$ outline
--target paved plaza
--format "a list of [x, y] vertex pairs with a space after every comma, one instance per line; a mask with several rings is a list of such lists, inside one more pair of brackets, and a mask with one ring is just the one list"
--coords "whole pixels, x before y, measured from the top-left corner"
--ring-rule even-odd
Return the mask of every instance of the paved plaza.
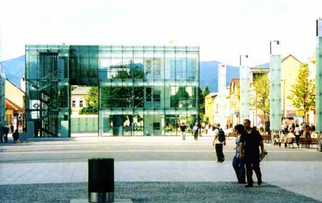
[[182, 141], [180, 137], [105, 137], [83, 136], [78, 135], [72, 138], [61, 139], [57, 138], [46, 138], [30, 139], [28, 143], [21, 143], [15, 144], [9, 143], [0, 145], [0, 191], [2, 191], [0, 202], [53, 202], [68, 202], [72, 199], [87, 198], [87, 159], [92, 158], [115, 158], [115, 168], [116, 194], [118, 198], [130, 198], [135, 202], [236, 202], [240, 199], [244, 202], [322, 202], [322, 153], [317, 152], [314, 148], [309, 149], [303, 148], [282, 148], [265, 144], [268, 155], [261, 164], [264, 184], [247, 189], [236, 183], [236, 179], [231, 162], [234, 152], [234, 139], [229, 140], [224, 148], [226, 159], [225, 163], [216, 163], [214, 149], [211, 136], [202, 136], [197, 142], [189, 135], [186, 141]]

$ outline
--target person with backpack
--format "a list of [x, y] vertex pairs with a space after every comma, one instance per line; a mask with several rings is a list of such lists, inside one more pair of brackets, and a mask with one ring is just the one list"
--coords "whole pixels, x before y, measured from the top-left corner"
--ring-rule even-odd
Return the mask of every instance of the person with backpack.
[[225, 159], [223, 152], [223, 145], [225, 145], [225, 134], [223, 130], [223, 129], [220, 128], [220, 123], [216, 124], [216, 128], [214, 132], [214, 139], [212, 145], [215, 146], [217, 158], [217, 163], [222, 163]]

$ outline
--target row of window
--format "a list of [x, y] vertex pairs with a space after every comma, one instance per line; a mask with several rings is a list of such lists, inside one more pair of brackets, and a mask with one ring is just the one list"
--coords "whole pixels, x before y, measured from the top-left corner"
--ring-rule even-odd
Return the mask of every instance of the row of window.
[[[80, 108], [84, 107], [84, 102], [85, 101], [81, 100], [80, 99], [78, 107]], [[75, 104], [77, 104], [76, 100], [72, 100], [72, 107], [75, 108], [76, 108], [77, 105]]]

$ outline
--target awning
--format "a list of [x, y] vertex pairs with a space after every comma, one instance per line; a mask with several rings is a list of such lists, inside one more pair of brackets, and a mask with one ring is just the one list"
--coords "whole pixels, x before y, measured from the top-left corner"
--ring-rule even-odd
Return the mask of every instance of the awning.
[[24, 109], [13, 102], [6, 98], [5, 103], [6, 109], [11, 109], [16, 111], [23, 112], [24, 110]]

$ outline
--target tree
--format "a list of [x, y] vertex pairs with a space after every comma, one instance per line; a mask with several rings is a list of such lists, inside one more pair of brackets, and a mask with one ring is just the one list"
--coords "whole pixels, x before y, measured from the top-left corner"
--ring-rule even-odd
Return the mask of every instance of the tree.
[[210, 92], [209, 88], [207, 85], [202, 91], [200, 87], [198, 88], [199, 100], [199, 117], [202, 122], [204, 120], [205, 108], [205, 98]]
[[254, 90], [255, 95], [252, 95], [251, 100], [251, 106], [256, 107], [254, 108], [259, 109], [263, 112], [264, 116], [264, 124], [266, 120], [266, 114], [267, 116], [270, 112], [270, 82], [268, 76], [268, 74], [263, 71], [261, 72], [259, 76], [256, 77], [252, 83], [251, 86]]
[[86, 107], [84, 107], [80, 110], [80, 114], [87, 114], [85, 115], [92, 114], [97, 115], [98, 113], [98, 87], [91, 87], [87, 94], [85, 98]]
[[309, 73], [310, 75], [309, 69], [307, 64], [303, 64], [300, 68], [299, 70], [298, 77], [295, 84], [292, 87], [291, 92], [292, 94], [287, 98], [292, 101], [292, 105], [299, 111], [303, 111], [305, 120], [306, 120], [306, 115], [308, 111], [314, 109], [315, 105], [315, 86], [314, 79], [309, 79]]
[[177, 93], [174, 95], [172, 95], [170, 99], [171, 103], [171, 107], [178, 107], [182, 106], [184, 107], [188, 107], [188, 102], [187, 102], [189, 98], [190, 97], [188, 92], [186, 91], [185, 87], [181, 86], [178, 89]]

